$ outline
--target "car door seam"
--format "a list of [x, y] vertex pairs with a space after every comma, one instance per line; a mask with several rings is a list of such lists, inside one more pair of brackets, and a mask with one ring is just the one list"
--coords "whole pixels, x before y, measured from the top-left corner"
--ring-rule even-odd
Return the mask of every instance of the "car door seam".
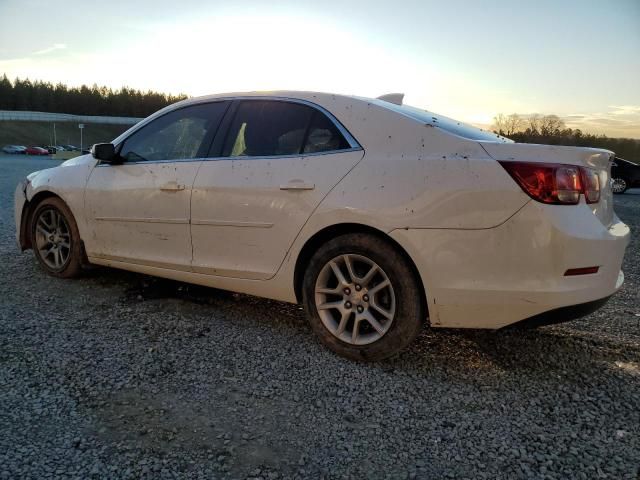
[[273, 275], [264, 280], [272, 280], [280, 271], [291, 251], [303, 230], [316, 211], [328, 196], [342, 181], [348, 175], [359, 165], [366, 155], [366, 151], [362, 147], [362, 155], [360, 159], [341, 177], [338, 180], [332, 187], [328, 189], [326, 193], [316, 205], [302, 225], [286, 251], [281, 262]]

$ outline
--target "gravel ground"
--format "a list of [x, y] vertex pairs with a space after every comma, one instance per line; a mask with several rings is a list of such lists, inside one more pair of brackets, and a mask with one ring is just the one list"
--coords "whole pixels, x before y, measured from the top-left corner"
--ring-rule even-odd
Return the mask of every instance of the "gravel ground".
[[615, 198], [617, 212], [635, 231], [625, 261], [626, 285], [602, 310], [582, 320], [526, 332], [426, 331], [408, 352], [393, 360], [377, 364], [356, 364], [334, 356], [315, 341], [299, 307], [106, 269], [94, 269], [80, 280], [66, 281], [45, 276], [29, 252], [20, 255], [15, 245], [12, 209], [13, 186], [27, 173], [56, 163], [51, 160], [1, 157], [0, 169], [0, 478], [20, 478], [580, 478], [640, 479], [640, 236], [640, 191]]

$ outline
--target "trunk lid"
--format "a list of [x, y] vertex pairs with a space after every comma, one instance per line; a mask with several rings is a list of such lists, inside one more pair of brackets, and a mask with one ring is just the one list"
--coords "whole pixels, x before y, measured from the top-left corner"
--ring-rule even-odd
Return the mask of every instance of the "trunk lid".
[[[479, 142], [488, 154], [497, 161], [513, 161], [568, 164], [592, 168], [598, 172], [600, 183], [600, 200], [596, 203], [586, 205], [591, 208], [594, 215], [601, 221], [604, 226], [608, 227], [612, 224], [614, 216], [612, 194], [610, 184], [610, 175], [611, 163], [614, 157], [614, 153], [603, 149], [549, 145], [513, 143]], [[580, 204], [585, 203], [582, 198]]]

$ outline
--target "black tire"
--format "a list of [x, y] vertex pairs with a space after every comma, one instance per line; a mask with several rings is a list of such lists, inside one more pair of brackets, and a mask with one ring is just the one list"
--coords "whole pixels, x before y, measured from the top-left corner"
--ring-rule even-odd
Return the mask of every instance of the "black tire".
[[626, 192], [626, 191], [629, 187], [629, 181], [626, 179], [622, 177], [615, 177], [611, 179], [614, 182], [620, 182], [623, 186], [621, 190], [615, 191], [614, 191], [612, 187], [612, 193], [615, 194], [622, 194]]
[[[394, 356], [411, 344], [420, 332], [425, 315], [422, 290], [413, 269], [407, 260], [400, 254], [392, 243], [374, 235], [359, 233], [340, 235], [321, 247], [312, 257], [305, 272], [302, 291], [304, 305], [311, 327], [322, 343], [341, 356], [358, 361], [378, 361]], [[322, 321], [316, 303], [316, 284], [323, 269], [333, 259], [344, 255], [352, 255], [356, 257], [365, 257], [381, 268], [391, 284], [394, 297], [394, 314], [387, 331], [379, 339], [364, 345], [357, 345], [344, 341], [329, 330]]]
[[[79, 276], [82, 270], [82, 263], [83, 257], [82, 246], [76, 222], [70, 210], [64, 202], [59, 197], [50, 197], [41, 201], [37, 206], [31, 218], [30, 232], [31, 234], [31, 244], [36, 258], [43, 269], [50, 275], [61, 278], [71, 278]], [[38, 233], [38, 224], [39, 220], [43, 214], [47, 215], [51, 211], [56, 212], [63, 218], [66, 223], [69, 239], [69, 244], [68, 253], [63, 263], [57, 268], [51, 265], [51, 258], [43, 253], [45, 250], [38, 249], [38, 243], [42, 235]]]

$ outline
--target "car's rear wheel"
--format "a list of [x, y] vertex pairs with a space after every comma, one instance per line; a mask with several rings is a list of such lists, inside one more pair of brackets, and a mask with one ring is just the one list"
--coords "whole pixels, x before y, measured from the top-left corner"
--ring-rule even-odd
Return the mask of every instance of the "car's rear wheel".
[[398, 353], [409, 345], [419, 333], [424, 315], [422, 297], [419, 284], [409, 263], [390, 242], [372, 235], [362, 234], [346, 234], [329, 241], [316, 252], [311, 259], [303, 281], [303, 301], [313, 330], [324, 344], [337, 353], [351, 359], [372, 361], [384, 359]]
[[611, 188], [613, 193], [616, 194], [620, 194], [624, 193], [627, 189], [628, 185], [627, 181], [623, 178], [619, 177], [613, 177], [611, 183]]
[[36, 208], [31, 218], [31, 238], [32, 248], [38, 261], [44, 270], [51, 275], [63, 278], [74, 277], [80, 274], [82, 263], [82, 248], [76, 223], [69, 209], [61, 199], [55, 197], [51, 197], [43, 200]]

